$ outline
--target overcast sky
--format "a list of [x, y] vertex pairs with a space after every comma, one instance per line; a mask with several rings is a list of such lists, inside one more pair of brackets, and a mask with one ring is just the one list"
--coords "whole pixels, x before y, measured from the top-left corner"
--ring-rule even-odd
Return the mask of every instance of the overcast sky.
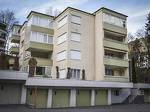
[[89, 12], [94, 12], [98, 9], [102, 7], [110, 8], [111, 9], [124, 14], [128, 16], [128, 23], [127, 21], [128, 28], [128, 32], [130, 32], [134, 33], [139, 29], [145, 26], [146, 19], [146, 15], [150, 12], [150, 0], [0, 0], [0, 10], [3, 9], [7, 9], [14, 10], [17, 18], [21, 24], [25, 21], [27, 16], [31, 10], [40, 12], [45, 13], [48, 8], [52, 6], [54, 10], [55, 9], [64, 10], [65, 8], [69, 6], [72, 7]]

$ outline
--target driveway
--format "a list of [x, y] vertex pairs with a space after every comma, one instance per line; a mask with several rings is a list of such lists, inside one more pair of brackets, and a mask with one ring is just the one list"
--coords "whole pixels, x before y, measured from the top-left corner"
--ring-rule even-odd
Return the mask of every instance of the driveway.
[[52, 109], [36, 109], [30, 108], [24, 105], [0, 105], [0, 112], [150, 112], [150, 104], [123, 104], [121, 105], [116, 105], [108, 106], [104, 106], [88, 107], [72, 108], [68, 108]]

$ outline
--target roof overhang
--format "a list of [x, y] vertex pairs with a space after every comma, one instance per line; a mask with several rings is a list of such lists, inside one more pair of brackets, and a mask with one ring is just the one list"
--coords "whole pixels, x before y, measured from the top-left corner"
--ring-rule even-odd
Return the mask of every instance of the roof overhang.
[[138, 84], [134, 84], [133, 87], [133, 88], [146, 89], [150, 89], [150, 82], [149, 84], [147, 83], [136, 83]]
[[61, 79], [56, 79], [44, 78], [34, 77], [30, 77], [32, 78], [28, 78], [25, 85], [28, 86], [42, 86], [47, 87], [45, 86], [50, 87], [76, 87], [81, 88], [79, 87], [86, 88], [133, 88], [133, 83], [129, 83], [117, 82], [111, 82], [95, 81], [87, 81], [81, 80]]
[[28, 77], [28, 73], [25, 72], [15, 71], [4, 70], [0, 70], [0, 81], [4, 80], [2, 81], [6, 80], [9, 81], [7, 80], [12, 81], [26, 81]]

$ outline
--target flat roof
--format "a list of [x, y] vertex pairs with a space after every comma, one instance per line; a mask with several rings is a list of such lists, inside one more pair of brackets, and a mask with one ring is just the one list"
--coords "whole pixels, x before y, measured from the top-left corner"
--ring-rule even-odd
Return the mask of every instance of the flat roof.
[[82, 12], [87, 14], [95, 16], [93, 14], [82, 10], [71, 7], [67, 7], [67, 8], [60, 13], [60, 14], [55, 17], [55, 19], [61, 15], [63, 13], [69, 9], [71, 9]]
[[127, 15], [123, 14], [113, 10], [103, 7], [99, 8], [101, 9], [96, 10], [93, 14], [97, 13], [99, 11], [104, 9], [115, 13], [119, 14], [123, 16], [128, 17]]
[[60, 13], [60, 14], [55, 17], [55, 19], [61, 15], [61, 14], [65, 12], [69, 9], [71, 9], [85, 13], [91, 15], [95, 16], [95, 13], [103, 9], [116, 13], [122, 15], [126, 17], [128, 17], [128, 16], [123, 14], [110, 9], [103, 7], [99, 9], [93, 13], [91, 13], [78, 9], [71, 7], [67, 7], [67, 8]]
[[34, 11], [32, 11], [28, 14], [27, 18], [29, 18], [29, 16], [33, 13], [39, 14], [50, 17], [54, 18], [55, 17], [47, 14], [46, 14]]
[[26, 81], [25, 85], [28, 86], [41, 86], [45, 87], [43, 86], [47, 87], [45, 86], [50, 87], [75, 87], [90, 88], [133, 88], [133, 83], [127, 82], [106, 82], [102, 81], [88, 80], [79, 80], [63, 79], [55, 79], [47, 78], [33, 77], [29, 77]]

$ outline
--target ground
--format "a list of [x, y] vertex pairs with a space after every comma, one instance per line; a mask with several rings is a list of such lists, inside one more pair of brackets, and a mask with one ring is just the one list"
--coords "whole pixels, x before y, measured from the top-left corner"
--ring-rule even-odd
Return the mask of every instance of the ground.
[[120, 105], [104, 106], [88, 107], [72, 108], [68, 108], [52, 109], [36, 109], [30, 108], [24, 105], [0, 105], [0, 112], [150, 112], [150, 104], [122, 104]]

